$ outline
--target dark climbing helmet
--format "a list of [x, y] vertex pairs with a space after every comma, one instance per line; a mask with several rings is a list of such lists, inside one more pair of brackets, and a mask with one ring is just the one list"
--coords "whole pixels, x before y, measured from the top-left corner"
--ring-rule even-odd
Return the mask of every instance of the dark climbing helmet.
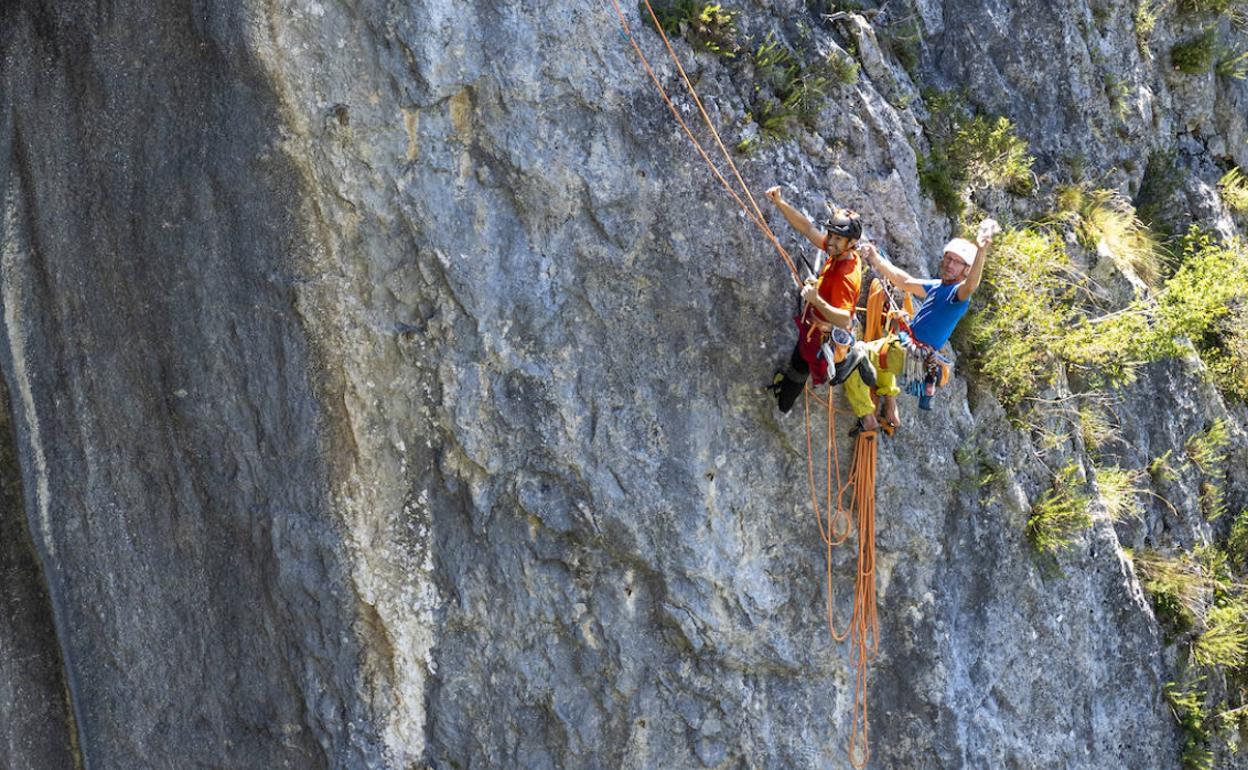
[[848, 209], [830, 207], [830, 216], [825, 225], [825, 230], [829, 233], [844, 237], [852, 241], [860, 239], [862, 235], [862, 227], [859, 215], [855, 212]]

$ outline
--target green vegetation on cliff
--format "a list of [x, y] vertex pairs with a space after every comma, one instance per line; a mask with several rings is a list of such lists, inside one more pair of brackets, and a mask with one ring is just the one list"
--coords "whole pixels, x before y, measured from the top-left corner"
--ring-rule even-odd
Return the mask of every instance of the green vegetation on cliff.
[[[1113, 202], [1047, 223], [1014, 228], [1002, 233], [985, 271], [985, 289], [962, 334], [969, 362], [986, 379], [1002, 402], [1019, 413], [1025, 402], [1053, 383], [1059, 366], [1065, 366], [1100, 384], [1129, 385], [1140, 365], [1163, 358], [1197, 354], [1205, 364], [1209, 376], [1226, 397], [1248, 402], [1248, 332], [1244, 323], [1248, 309], [1248, 250], [1242, 242], [1220, 243], [1205, 231], [1193, 230], [1181, 240], [1176, 269], [1164, 280], [1157, 244], [1121, 200], [1095, 195], [1092, 199]], [[1121, 271], [1159, 286], [1123, 307], [1112, 308], [1096, 297], [1091, 279], [1075, 266], [1066, 249], [1064, 234], [1073, 229], [1078, 240], [1109, 255]]]
[[1007, 117], [973, 114], [956, 93], [929, 91], [924, 96], [931, 117], [926, 125], [930, 142], [930, 152], [918, 158], [919, 183], [941, 211], [958, 219], [966, 208], [966, 193], [979, 188], [998, 188], [1019, 196], [1029, 195], [1034, 190], [1033, 163], [1026, 141], [1017, 136], [1014, 125]]

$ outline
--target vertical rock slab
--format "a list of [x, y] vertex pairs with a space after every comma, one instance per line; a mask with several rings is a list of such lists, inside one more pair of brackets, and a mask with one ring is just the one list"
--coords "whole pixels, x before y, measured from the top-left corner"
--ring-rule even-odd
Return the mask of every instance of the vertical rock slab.
[[[0, 7], [0, 305], [0, 373], [8, 385], [25, 520], [44, 572], [86, 763], [93, 767], [220, 765], [232, 767], [823, 767], [844, 765], [854, 674], [824, 625], [823, 549], [809, 509], [801, 418], [780, 419], [759, 387], [792, 346], [792, 292], [785, 268], [711, 180], [636, 64], [608, 4], [356, 0], [185, 3], [175, 8], [21, 0]], [[1065, 583], [1047, 582], [1021, 540], [1027, 502], [1045, 483], [1017, 430], [982, 437], [1016, 473], [1000, 502], [959, 492], [954, 450], [1001, 414], [967, 411], [963, 381], [880, 451], [878, 579], [885, 639], [870, 681], [876, 763], [909, 767], [1164, 766], [1178, 739], [1157, 689], [1164, 675], [1149, 611], [1105, 521], [1088, 536]], [[875, 74], [839, 89], [813, 130], [740, 161], [755, 191], [782, 182], [809, 212], [830, 200], [857, 207], [898, 262], [922, 272], [948, 234], [916, 182], [922, 128], [871, 81], [889, 65], [877, 49]], [[1030, 27], [1031, 40], [1058, 44], [1072, 76], [1054, 83], [1037, 60], [1006, 50], [1021, 1], [1005, 17], [974, 7], [963, 15], [995, 22], [988, 50], [968, 46], [973, 29], [943, 13], [932, 66], [952, 79], [1061, 102], [1022, 127], [1046, 137], [1048, 155], [1102, 143], [1093, 132], [1065, 131], [1097, 79], [1078, 32], [1052, 17]], [[739, 127], [755, 83], [677, 40], [713, 116]], [[789, 2], [758, 4], [749, 23], [769, 32], [815, 11]], [[845, 589], [855, 569], [848, 548], [832, 555], [836, 584]], [[659, 42], [626, 7], [647, 51], [662, 60]], [[673, 66], [659, 61], [658, 77], [680, 89]]]
[[[354, 454], [339, 490], [348, 505], [355, 582], [390, 650], [395, 687], [407, 692], [425, 680], [428, 702], [397, 700], [387, 725], [387, 744], [439, 766], [562, 767], [822, 767], [843, 765], [853, 684], [843, 647], [829, 643], [823, 615], [822, 551], [807, 499], [802, 423], [778, 420], [758, 387], [793, 344], [787, 273], [714, 184], [634, 61], [608, 5], [281, 1], [268, 12], [255, 47], [282, 97], [286, 151], [304, 176], [324, 237], [299, 306], [320, 337], [341, 343], [323, 354], [341, 397]], [[1048, 592], [1022, 554], [1021, 524], [949, 496], [953, 451], [975, 428], [960, 388], [883, 452], [880, 490], [881, 606], [891, 634], [871, 679], [879, 762], [936, 766], [1000, 759], [1019, 763], [1034, 743], [1054, 762], [1086, 767], [1167, 756], [1173, 732], [1156, 702], [1157, 672], [1150, 666], [1125, 681], [1120, 701], [1096, 687], [1080, 693], [1079, 709], [1099, 714], [1130, 700], [1144, 705], [1120, 726], [1081, 728], [1076, 741], [1050, 737], [1066, 722], [1035, 720], [1028, 707], [1051, 716], [1067, 682], [1100, 669], [1104, 650], [1135, 661], [1155, 654], [1144, 608], [1121, 590], [1120, 559], [1111, 547], [1100, 549], [1081, 596], [1115, 599], [1067, 641], [1055, 633], [1042, 657], [1063, 670], [974, 731], [980, 688], [1030, 676], [1009, 640], [1041, 615], [1055, 617], [1074, 602]], [[866, 83], [846, 91], [808, 147], [776, 146], [741, 164], [755, 189], [786, 181], [813, 212], [825, 195], [861, 208], [904, 262], [921, 270], [946, 236], [917, 189], [910, 123]], [[678, 44], [713, 114], [729, 121], [747, 107], [729, 69]], [[957, 538], [973, 512], [992, 555], [946, 568], [968, 546]], [[1007, 624], [989, 617], [980, 601], [997, 608], [1029, 603], [1041, 608]], [[1120, 613], [1132, 621], [1131, 633], [1097, 637], [1085, 631]], [[680, 87], [654, 36], [642, 33], [665, 84]], [[1143, 731], [1162, 738], [1120, 753], [1120, 736]], [[833, 567], [842, 586], [854, 568], [840, 551]], [[422, 615], [432, 609], [437, 634], [421, 629]], [[1007, 627], [1001, 642], [967, 649]], [[1010, 460], [1025, 463], [1027, 450], [1015, 444]]]
[[[27, 528], [22, 492], [20, 469], [13, 440], [13, 430], [7, 410], [0, 410], [0, 620], [0, 713], [5, 715], [0, 724], [0, 751], [5, 769], [76, 768], [74, 725], [70, 712], [60, 653], [49, 600]], [[0, 395], [7, 404], [7, 395], [0, 386]]]
[[362, 699], [364, 655], [338, 527], [331, 514], [323, 417], [311, 373], [316, 363], [294, 308], [295, 261], [308, 249], [297, 215], [298, 179], [274, 148], [279, 124], [264, 80], [249, 62], [241, 37], [249, 22], [245, 9], [224, 5], [29, 1], [4, 4], [0, 31], [3, 66], [0, 94], [0, 290], [5, 324], [0, 363], [9, 391], [22, 473], [25, 515], [46, 576], [86, 765], [94, 768], [215, 766], [268, 768], [378, 765], [379, 742]]

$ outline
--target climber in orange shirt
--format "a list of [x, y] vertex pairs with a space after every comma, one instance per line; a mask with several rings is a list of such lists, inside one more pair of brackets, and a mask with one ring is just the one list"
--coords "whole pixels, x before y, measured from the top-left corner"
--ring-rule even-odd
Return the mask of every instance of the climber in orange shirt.
[[[871, 369], [859, 343], [852, 343], [844, 359], [836, 364], [831, 376], [824, 346], [835, 328], [850, 332], [861, 287], [862, 263], [856, 245], [863, 232], [859, 215], [847, 209], [829, 207], [830, 215], [821, 230], [805, 215], [783, 200], [779, 186], [768, 189], [766, 195], [778, 207], [788, 223], [828, 256], [817, 277], [808, 277], [801, 291], [802, 309], [794, 319], [800, 333], [787, 367], [776, 372], [771, 387], [781, 413], [788, 413], [811, 375], [815, 385], [828, 381], [837, 385], [861, 366]], [[874, 371], [861, 372], [870, 381], [874, 381]]]

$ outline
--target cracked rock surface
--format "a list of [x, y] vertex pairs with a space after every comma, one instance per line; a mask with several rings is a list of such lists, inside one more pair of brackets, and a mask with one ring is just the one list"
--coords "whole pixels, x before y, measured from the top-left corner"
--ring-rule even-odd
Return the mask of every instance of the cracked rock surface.
[[[242, 0], [182, 3], [11, 0], [0, 5], [0, 369], [8, 407], [0, 421], [0, 697], [9, 767], [454, 768], [824, 768], [844, 765], [854, 685], [846, 647], [830, 641], [824, 613], [824, 555], [806, 487], [806, 436], [799, 411], [782, 419], [761, 389], [792, 348], [794, 293], [785, 267], [696, 156], [622, 38], [612, 5], [430, 0]], [[1035, 557], [1023, 534], [1030, 504], [1050, 483], [1027, 433], [1011, 425], [990, 392], [959, 377], [923, 415], [903, 401], [905, 428], [880, 448], [877, 517], [880, 653], [870, 676], [872, 767], [1175, 768], [1182, 737], [1161, 692], [1173, 661], [1123, 547], [1200, 542], [1211, 532], [1195, 504], [1151, 504], [1139, 522], [1111, 524], [1098, 502], [1094, 524], [1054, 571]], [[1029, 143], [1043, 184], [1075, 158], [1133, 196], [1153, 150], [1176, 150], [1189, 218], [1238, 232], [1210, 189], [1226, 162], [1246, 166], [1244, 82], [1178, 78], [1161, 55], [1140, 52], [1127, 2], [918, 2], [910, 9], [923, 28], [916, 70], [900, 67], [865, 17], [827, 24], [813, 4], [776, 0], [743, 7], [743, 28], [819, 51], [856, 49], [865, 69], [855, 85], [836, 84], [812, 127], [737, 160], [755, 194], [775, 183], [812, 215], [830, 201], [861, 211], [871, 235], [899, 265], [930, 274], [953, 227], [919, 188], [917, 158], [929, 148], [920, 85], [967, 88], [973, 107], [1010, 116]], [[1154, 363], [1119, 403], [1123, 462], [1145, 463], [1222, 416], [1236, 426], [1230, 501], [1245, 501], [1243, 409], [1224, 405], [1190, 360]], [[740, 139], [753, 88], [744, 66], [675, 44], [730, 147]], [[662, 84], [679, 94], [679, 77], [633, 5], [624, 9]], [[840, 623], [847, 619], [853, 547], [832, 552]], [[1004, 470], [990, 492], [978, 486], [972, 453]], [[1076, 436], [1057, 450], [1089, 474], [1086, 451]], [[1131, 86], [1131, 101], [1111, 104], [1106, 75]], [[1165, 22], [1155, 33], [1159, 52], [1187, 31]], [[1027, 213], [1025, 201], [986, 198], [1002, 215]], [[773, 210], [764, 210], [788, 249], [802, 249]], [[1195, 498], [1196, 479], [1179, 479], [1171, 498]]]

